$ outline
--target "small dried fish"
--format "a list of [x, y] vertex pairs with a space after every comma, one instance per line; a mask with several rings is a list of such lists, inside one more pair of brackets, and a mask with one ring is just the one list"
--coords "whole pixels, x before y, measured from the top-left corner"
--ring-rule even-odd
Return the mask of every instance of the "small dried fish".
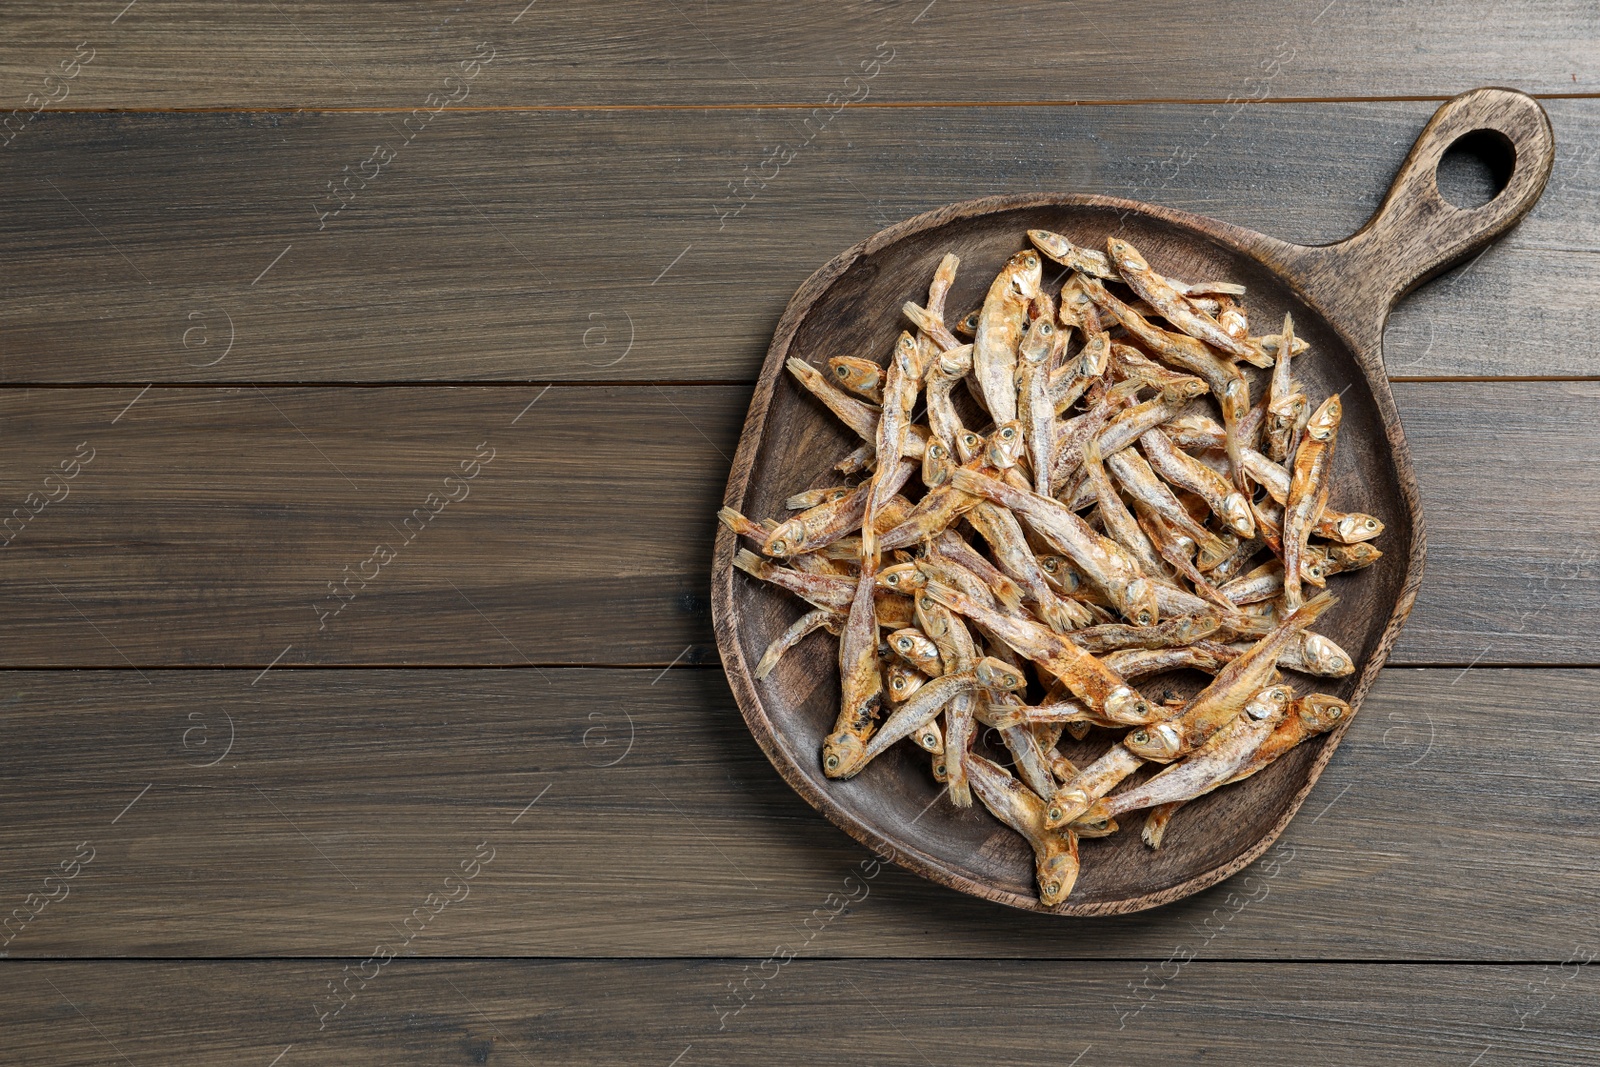
[[991, 285], [978, 320], [974, 342], [973, 369], [982, 402], [997, 425], [1016, 418], [1014, 373], [1019, 342], [1027, 325], [1029, 304], [1040, 288], [1041, 266], [1039, 256], [1030, 249], [1015, 254]]
[[784, 654], [806, 636], [818, 629], [826, 628], [837, 634], [839, 630], [839, 612], [819, 608], [809, 612], [798, 619], [768, 646], [753, 673], [757, 680], [768, 676]]
[[1043, 817], [1043, 800], [1002, 769], [983, 757], [974, 755], [970, 759], [970, 778], [973, 788], [986, 808], [998, 819], [1023, 836], [1034, 850], [1041, 904], [1053, 906], [1065, 900], [1076, 883], [1080, 868], [1077, 834], [1073, 831], [1057, 832], [1046, 827]]
[[1327, 399], [1312, 416], [1294, 459], [1294, 471], [1282, 524], [1283, 594], [1283, 611], [1288, 612], [1297, 609], [1302, 601], [1301, 567], [1315, 520], [1322, 512], [1329, 494], [1330, 471], [1335, 441], [1342, 414], [1339, 396], [1335, 394]]

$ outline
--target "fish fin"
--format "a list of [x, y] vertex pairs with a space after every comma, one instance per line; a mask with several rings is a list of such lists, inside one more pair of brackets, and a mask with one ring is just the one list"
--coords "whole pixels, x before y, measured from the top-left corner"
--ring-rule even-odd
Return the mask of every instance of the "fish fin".
[[1021, 611], [1023, 600], [1023, 593], [1021, 589], [1015, 582], [1008, 578], [1004, 578], [999, 582], [995, 583], [992, 588], [997, 600], [1012, 612]]
[[734, 558], [733, 563], [735, 567], [758, 578], [765, 579], [770, 563], [747, 549], [741, 549]]
[[736, 534], [751, 537], [760, 540], [765, 540], [766, 533], [762, 527], [731, 507], [723, 507], [718, 511], [717, 516], [720, 521]]
[[1297, 624], [1303, 630], [1328, 610], [1340, 601], [1332, 592], [1324, 592], [1306, 602], [1293, 612], [1285, 622]]

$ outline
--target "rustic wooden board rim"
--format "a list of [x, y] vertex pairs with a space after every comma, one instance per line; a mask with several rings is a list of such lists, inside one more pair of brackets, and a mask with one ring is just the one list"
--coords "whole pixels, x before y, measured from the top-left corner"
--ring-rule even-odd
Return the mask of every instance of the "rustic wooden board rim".
[[[1369, 222], [1346, 240], [1323, 246], [1299, 246], [1208, 217], [1115, 197], [1065, 193], [1006, 195], [965, 201], [927, 212], [886, 228], [836, 256], [806, 279], [784, 310], [762, 368], [731, 469], [724, 505], [741, 511], [774, 393], [795, 335], [814, 305], [853, 264], [908, 237], [964, 219], [1017, 209], [1048, 207], [1107, 208], [1156, 220], [1256, 261], [1325, 320], [1351, 352], [1379, 409], [1411, 527], [1411, 545], [1400, 593], [1377, 645], [1362, 667], [1349, 703], [1357, 710], [1387, 659], [1420, 588], [1426, 544], [1419, 491], [1381, 354], [1382, 329], [1393, 304], [1423, 281], [1482, 249], [1512, 227], [1537, 203], [1554, 162], [1553, 132], [1540, 104], [1519, 91], [1490, 88], [1463, 93], [1442, 105], [1421, 133], [1378, 210]], [[862, 822], [800, 772], [779, 743], [736, 636], [738, 614], [732, 561], [738, 537], [719, 523], [713, 556], [712, 609], [718, 645], [735, 699], [760, 747], [792, 788], [858, 842], [937, 883], [1013, 907], [1055, 915], [1089, 916], [1125, 914], [1173, 902], [1223, 881], [1263, 855], [1295, 817], [1347, 731], [1353, 716], [1327, 735], [1299, 787], [1261, 838], [1230, 860], [1158, 891], [1118, 900], [1043, 906], [1036, 897], [973, 880], [925, 853], [889, 839]], [[1439, 195], [1434, 172], [1443, 153], [1462, 136], [1484, 129], [1503, 133], [1514, 150], [1514, 168], [1504, 188], [1491, 202], [1473, 209], [1456, 208]], [[1408, 232], [1404, 258], [1385, 253], [1397, 227], [1438, 219], [1439, 239]], [[1351, 300], [1348, 272], [1368, 276], [1367, 300]]]

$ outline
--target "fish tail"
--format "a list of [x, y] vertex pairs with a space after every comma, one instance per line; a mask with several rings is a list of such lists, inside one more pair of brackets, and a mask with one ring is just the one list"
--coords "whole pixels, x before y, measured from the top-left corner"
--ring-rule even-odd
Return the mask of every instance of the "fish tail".
[[769, 563], [747, 549], [740, 549], [733, 561], [734, 566], [758, 578], [765, 579]]
[[1339, 602], [1339, 598], [1330, 592], [1324, 592], [1303, 604], [1285, 621], [1303, 628], [1310, 625], [1329, 609]]
[[765, 533], [763, 528], [731, 507], [723, 507], [718, 511], [717, 516], [720, 521], [736, 534], [764, 539]]

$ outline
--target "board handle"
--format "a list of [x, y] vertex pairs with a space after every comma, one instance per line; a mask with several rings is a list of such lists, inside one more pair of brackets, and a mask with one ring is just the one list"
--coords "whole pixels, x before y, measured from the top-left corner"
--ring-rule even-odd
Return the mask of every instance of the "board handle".
[[[1361, 340], [1377, 341], [1394, 302], [1423, 282], [1484, 249], [1522, 219], [1541, 196], [1554, 163], [1554, 135], [1542, 105], [1526, 93], [1502, 88], [1481, 88], [1458, 95], [1441, 106], [1418, 137], [1378, 210], [1360, 230], [1343, 241], [1320, 247], [1297, 246], [1288, 258], [1311, 296], [1350, 325], [1375, 331]], [[1451, 204], [1440, 194], [1436, 178], [1439, 161], [1454, 144], [1466, 137], [1482, 138], [1490, 155], [1501, 155], [1510, 163], [1503, 189], [1489, 202], [1468, 210]]]

